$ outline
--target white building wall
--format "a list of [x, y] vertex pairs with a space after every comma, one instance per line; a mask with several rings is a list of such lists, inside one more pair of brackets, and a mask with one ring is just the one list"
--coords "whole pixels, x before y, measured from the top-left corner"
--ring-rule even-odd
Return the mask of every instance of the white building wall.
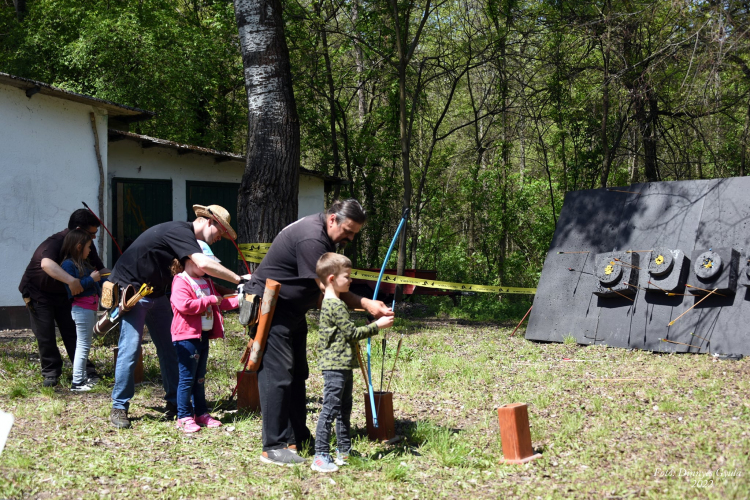
[[325, 200], [324, 181], [316, 177], [304, 175], [300, 175], [300, 181], [298, 199], [298, 218], [300, 218], [317, 213], [325, 211]]
[[[17, 288], [32, 254], [39, 244], [49, 236], [66, 228], [70, 214], [83, 206], [81, 202], [85, 201], [94, 211], [98, 211], [98, 188], [100, 179], [94, 147], [94, 138], [89, 113], [93, 111], [96, 115], [100, 146], [105, 175], [107, 171], [107, 116], [105, 111], [86, 105], [40, 94], [27, 98], [23, 90], [0, 84], [0, 211], [0, 277], [0, 307], [24, 305]], [[105, 198], [105, 213], [109, 211]]]
[[[176, 150], [160, 147], [152, 147], [144, 148], [137, 142], [125, 139], [109, 143], [109, 166], [107, 187], [111, 198], [111, 181], [113, 177], [139, 179], [172, 179], [173, 220], [187, 220], [186, 197], [186, 181], [194, 181], [240, 183], [244, 168], [244, 161], [229, 161], [216, 163], [213, 157], [199, 154], [179, 154]], [[317, 177], [300, 175], [298, 218], [324, 210], [324, 181]], [[111, 227], [111, 210], [108, 215]]]

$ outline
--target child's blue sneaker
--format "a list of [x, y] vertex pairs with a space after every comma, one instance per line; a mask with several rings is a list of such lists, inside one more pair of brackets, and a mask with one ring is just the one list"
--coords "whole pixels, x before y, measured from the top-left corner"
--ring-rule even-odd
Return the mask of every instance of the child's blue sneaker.
[[332, 462], [330, 456], [316, 454], [314, 458], [312, 463], [311, 468], [314, 471], [326, 473], [338, 471], [337, 465]]

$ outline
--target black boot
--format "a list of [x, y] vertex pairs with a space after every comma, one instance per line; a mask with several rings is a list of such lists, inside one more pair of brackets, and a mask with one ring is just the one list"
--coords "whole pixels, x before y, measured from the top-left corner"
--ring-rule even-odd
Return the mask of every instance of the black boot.
[[177, 405], [168, 401], [167, 400], [165, 407], [165, 409], [164, 418], [168, 420], [175, 420], [177, 417]]

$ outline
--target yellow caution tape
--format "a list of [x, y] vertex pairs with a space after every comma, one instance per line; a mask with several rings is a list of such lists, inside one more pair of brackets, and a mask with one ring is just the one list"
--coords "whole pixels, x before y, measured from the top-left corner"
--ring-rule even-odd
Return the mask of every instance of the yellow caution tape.
[[256, 251], [266, 253], [270, 248], [272, 244], [270, 243], [253, 243], [251, 244], [240, 244], [239, 246], [242, 251]]
[[[412, 285], [429, 288], [433, 288], [459, 291], [491, 293], [510, 294], [537, 294], [537, 288], [525, 288], [456, 283], [433, 280], [427, 280], [420, 278], [383, 274], [382, 283], [388, 283], [402, 285]], [[240, 244], [239, 246], [247, 261], [257, 263], [261, 262], [271, 244]], [[355, 279], [360, 279], [372, 281], [377, 281], [380, 272], [375, 272], [356, 269], [352, 269], [351, 277]]]
[[264, 258], [266, 254], [264, 253], [256, 252], [252, 252], [244, 251], [243, 249], [242, 253], [248, 261], [255, 261], [259, 262]]
[[[451, 290], [511, 294], [536, 294], [537, 288], [525, 288], [456, 283], [433, 280], [428, 280], [421, 278], [417, 278], [384, 274], [382, 279], [382, 283], [390, 283]], [[377, 281], [380, 272], [352, 269], [351, 278]]]

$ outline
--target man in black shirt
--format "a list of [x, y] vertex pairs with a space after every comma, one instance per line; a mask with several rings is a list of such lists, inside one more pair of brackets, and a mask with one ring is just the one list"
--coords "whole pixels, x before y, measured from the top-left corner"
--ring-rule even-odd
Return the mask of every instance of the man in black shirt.
[[[296, 446], [311, 441], [311, 434], [306, 425], [306, 395], [305, 382], [309, 374], [306, 352], [307, 329], [306, 312], [317, 305], [323, 289], [315, 271], [317, 261], [324, 253], [335, 252], [338, 246], [352, 241], [366, 220], [366, 213], [357, 200], [335, 201], [326, 212], [309, 216], [289, 225], [278, 234], [267, 254], [253, 275], [250, 284], [250, 292], [262, 296], [266, 278], [274, 279], [282, 285], [258, 374], [259, 391], [262, 415], [263, 462], [286, 465], [304, 462], [296, 453]], [[376, 317], [394, 314], [384, 303], [345, 293], [340, 296], [350, 308], [364, 308]]]
[[209, 275], [239, 284], [241, 277], [203, 254], [197, 240], [205, 241], [209, 245], [219, 240], [224, 234], [221, 224], [236, 239], [236, 234], [230, 225], [230, 216], [224, 208], [217, 205], [206, 207], [194, 204], [193, 208], [198, 218], [192, 222], [173, 221], [153, 226], [140, 235], [121, 256], [114, 267], [110, 280], [122, 287], [131, 285], [137, 290], [145, 283], [153, 288], [153, 293], [143, 298], [129, 311], [122, 314], [114, 388], [112, 394], [113, 407], [109, 418], [116, 428], [127, 428], [131, 426], [127, 415], [130, 400], [134, 394], [134, 371], [145, 323], [157, 351], [162, 377], [168, 416], [176, 416], [176, 392], [179, 378], [177, 357], [172, 344], [171, 333], [172, 311], [168, 296], [172, 281], [170, 266], [175, 258], [183, 264], [189, 258]]
[[[70, 360], [74, 360], [77, 337], [75, 324], [71, 314], [71, 304], [64, 285], [68, 285], [75, 296], [83, 291], [79, 280], [70, 275], [59, 266], [63, 241], [68, 232], [75, 229], [86, 230], [94, 240], [101, 222], [87, 209], [80, 209], [73, 212], [69, 219], [68, 228], [49, 237], [35, 250], [19, 285], [19, 289], [29, 310], [32, 330], [37, 340], [44, 386], [49, 387], [56, 386], [62, 370], [62, 359], [56, 342], [55, 323], [58, 328]], [[103, 270], [104, 266], [93, 243], [88, 258], [97, 271]], [[91, 382], [98, 380], [93, 363], [89, 360], [87, 364], [87, 374]]]

